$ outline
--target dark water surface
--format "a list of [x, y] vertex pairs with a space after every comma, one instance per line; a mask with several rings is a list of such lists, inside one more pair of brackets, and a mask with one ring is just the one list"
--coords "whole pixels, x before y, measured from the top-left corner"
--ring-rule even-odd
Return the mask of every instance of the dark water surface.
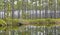
[[28, 26], [22, 25], [24, 26], [8, 26], [0, 27], [0, 35], [60, 35], [60, 26], [51, 27], [39, 26], [27, 25]]

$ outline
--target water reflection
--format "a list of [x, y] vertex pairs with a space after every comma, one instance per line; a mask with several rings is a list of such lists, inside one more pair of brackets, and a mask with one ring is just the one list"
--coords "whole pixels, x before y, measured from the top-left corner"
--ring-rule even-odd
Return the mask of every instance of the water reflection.
[[51, 27], [39, 26], [35, 26], [31, 25], [25, 26], [24, 25], [19, 27], [17, 26], [10, 26], [0, 27], [0, 35], [60, 35], [60, 26]]

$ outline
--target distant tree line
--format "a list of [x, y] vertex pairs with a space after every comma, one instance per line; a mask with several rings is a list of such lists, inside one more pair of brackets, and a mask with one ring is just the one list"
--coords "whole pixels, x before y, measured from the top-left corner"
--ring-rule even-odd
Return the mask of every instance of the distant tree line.
[[[56, 13], [57, 13], [57, 11], [60, 11], [60, 0], [55, 0], [55, 1], [54, 0], [0, 0], [0, 11], [4, 11], [5, 13], [4, 15], [5, 15], [5, 19], [7, 16], [8, 18], [14, 18], [14, 12], [16, 10], [18, 11], [18, 18], [20, 18], [20, 10], [22, 10], [22, 15], [21, 18], [23, 17], [23, 18], [27, 18], [26, 15], [29, 15], [29, 14], [26, 14], [26, 10], [35, 10], [36, 11], [36, 14], [35, 14], [36, 17], [35, 18], [39, 17], [37, 15], [38, 13], [37, 13], [37, 10], [41, 10], [39, 11], [40, 15], [39, 16], [41, 16], [42, 10], [44, 10], [45, 13], [44, 14], [45, 17], [44, 18], [47, 18], [48, 16], [47, 15], [48, 10], [50, 10], [51, 12], [54, 11], [54, 18], [57, 18]], [[9, 17], [9, 15], [8, 15], [9, 13], [12, 13], [11, 15], [13, 15]], [[33, 12], [34, 13], [34, 11], [31, 11], [30, 14], [31, 14], [31, 12]], [[30, 18], [33, 18], [31, 17], [32, 15], [30, 15]], [[60, 13], [60, 12], [59, 13]], [[7, 15], [6, 14], [7, 14]], [[60, 14], [59, 14], [60, 15]], [[41, 18], [42, 18], [42, 17]]]

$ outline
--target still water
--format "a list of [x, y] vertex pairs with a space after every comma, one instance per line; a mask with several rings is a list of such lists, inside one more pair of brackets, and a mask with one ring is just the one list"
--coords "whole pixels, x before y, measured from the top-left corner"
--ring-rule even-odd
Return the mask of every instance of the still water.
[[0, 27], [0, 35], [60, 35], [60, 26], [51, 27], [39, 26], [28, 25], [25, 25], [21, 26], [6, 26], [2, 27], [4, 26]]

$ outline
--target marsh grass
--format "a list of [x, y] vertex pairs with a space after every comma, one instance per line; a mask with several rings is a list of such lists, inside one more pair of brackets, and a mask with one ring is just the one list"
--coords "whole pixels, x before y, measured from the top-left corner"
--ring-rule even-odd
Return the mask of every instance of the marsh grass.
[[22, 20], [18, 19], [5, 19], [7, 20], [0, 19], [0, 24], [7, 24], [8, 21], [8, 25], [9, 24], [13, 25], [11, 24], [15, 25], [14, 24], [16, 25], [18, 23], [27, 24], [39, 26], [51, 26], [60, 25], [60, 19], [53, 19], [47, 18], [49, 19], [20, 19]]

